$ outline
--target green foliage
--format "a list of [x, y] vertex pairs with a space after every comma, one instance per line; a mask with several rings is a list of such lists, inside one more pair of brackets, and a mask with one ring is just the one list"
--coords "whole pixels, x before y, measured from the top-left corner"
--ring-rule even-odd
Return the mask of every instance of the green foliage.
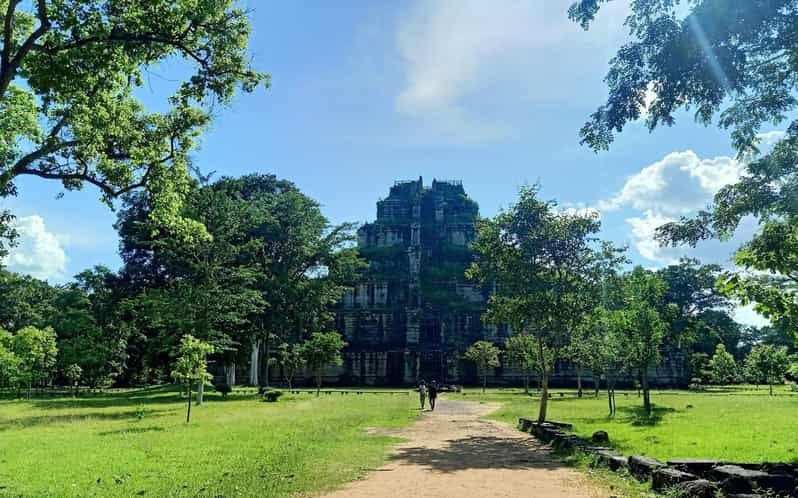
[[303, 346], [300, 344], [292, 344], [284, 343], [279, 346], [276, 359], [276, 363], [281, 367], [289, 389], [292, 389], [292, 385], [293, 379], [296, 373], [305, 366], [306, 360], [303, 356]]
[[[730, 273], [722, 280], [721, 291], [745, 304], [754, 303], [755, 309], [776, 323], [783, 322], [794, 331], [798, 326], [798, 305], [795, 275], [798, 270], [798, 205], [795, 200], [798, 189], [798, 121], [790, 123], [785, 134], [768, 154], [758, 155], [759, 132], [763, 124], [783, 122], [798, 106], [795, 94], [798, 84], [795, 67], [797, 5], [792, 2], [721, 2], [710, 0], [690, 2], [644, 0], [633, 3], [627, 22], [632, 40], [621, 48], [611, 64], [606, 80], [610, 88], [610, 96], [581, 130], [582, 141], [595, 149], [606, 149], [628, 122], [638, 120], [645, 112], [650, 130], [662, 123], [672, 125], [678, 109], [696, 109], [696, 120], [709, 124], [717, 114], [719, 127], [732, 129], [732, 141], [740, 159], [745, 159], [745, 171], [738, 182], [721, 188], [714, 197], [714, 204], [691, 219], [685, 218], [658, 228], [657, 238], [664, 243], [694, 245], [703, 238], [728, 238], [746, 215], [757, 218], [762, 228], [735, 257], [736, 264], [747, 270], [746, 274]], [[569, 16], [587, 28], [604, 0], [578, 0], [570, 9]], [[654, 100], [644, 109], [647, 94], [654, 94]]]
[[65, 369], [64, 374], [68, 381], [70, 386], [75, 388], [76, 392], [80, 382], [82, 374], [82, 368], [76, 364], [72, 364]]
[[20, 377], [19, 369], [21, 361], [19, 357], [13, 352], [13, 338], [10, 333], [0, 328], [0, 386], [5, 387], [16, 387]]
[[305, 340], [301, 346], [301, 354], [307, 367], [312, 371], [316, 379], [317, 389], [317, 397], [319, 394], [324, 369], [330, 366], [343, 364], [343, 359], [341, 353], [342, 349], [348, 345], [337, 332], [314, 332], [309, 339]]
[[790, 366], [790, 360], [785, 347], [780, 347], [764, 344], [754, 347], [746, 359], [745, 364], [745, 372], [749, 379], [757, 383], [765, 383], [769, 385], [769, 389], [771, 394], [773, 393], [773, 384], [778, 383], [782, 383], [787, 372]]
[[733, 356], [727, 352], [723, 344], [718, 344], [714, 355], [709, 361], [709, 368], [710, 376], [713, 382], [719, 384], [731, 384], [737, 382], [740, 377], [740, 373]]
[[[200, 133], [210, 122], [212, 105], [229, 105], [237, 88], [249, 93], [268, 81], [268, 75], [252, 70], [246, 48], [251, 27], [245, 13], [233, 0], [118, 2], [105, 0], [24, 2], [5, 0], [0, 17], [0, 196], [16, 195], [16, 180], [25, 175], [60, 181], [67, 190], [77, 190], [88, 184], [98, 187], [105, 202], [134, 189], [145, 186], [153, 204], [152, 221], [187, 240], [200, 240], [206, 235], [200, 224], [179, 215], [181, 200], [189, 188], [188, 159]], [[148, 112], [136, 95], [145, 84], [147, 70], [180, 59], [193, 74], [176, 84], [174, 93], [163, 100], [163, 112]]]
[[181, 340], [177, 359], [171, 373], [172, 378], [177, 382], [182, 384], [186, 387], [188, 395], [188, 399], [186, 423], [189, 423], [190, 418], [192, 391], [192, 387], [197, 384], [206, 382], [211, 380], [212, 376], [207, 370], [207, 355], [214, 352], [214, 346], [199, 340], [190, 335], [185, 335]]
[[541, 359], [535, 338], [528, 334], [517, 334], [508, 338], [505, 342], [505, 351], [506, 361], [508, 365], [521, 369], [524, 373], [525, 385], [525, 392], [528, 392], [529, 376], [533, 373], [540, 372], [542, 363], [551, 360]]
[[19, 383], [28, 387], [28, 398], [31, 394], [31, 388], [34, 384], [39, 385], [49, 380], [53, 376], [58, 351], [55, 332], [49, 327], [42, 329], [34, 327], [24, 327], [11, 336], [10, 349], [19, 360], [17, 370]]
[[499, 355], [501, 351], [494, 344], [489, 341], [477, 341], [469, 347], [463, 356], [467, 360], [472, 362], [476, 365], [480, 375], [483, 379], [483, 393], [486, 386], [488, 373], [490, 369], [500, 366]]
[[[485, 286], [495, 286], [496, 290], [490, 298], [484, 320], [496, 324], [509, 324], [514, 330], [531, 334], [537, 339], [539, 351], [548, 351], [553, 362], [559, 358], [573, 331], [597, 302], [603, 275], [622, 260], [618, 250], [594, 237], [601, 227], [597, 216], [575, 214], [557, 210], [554, 201], [545, 202], [538, 199], [538, 186], [521, 188], [518, 202], [500, 213], [493, 219], [480, 221], [476, 240], [473, 245], [478, 258], [467, 270], [466, 276]], [[542, 371], [544, 394], [547, 387], [549, 373], [553, 365], [544, 364]], [[545, 420], [547, 397], [541, 398], [539, 420]]]
[[[714, 0], [678, 1], [642, 0], [633, 3], [626, 23], [632, 39], [621, 47], [610, 63], [610, 69], [605, 80], [609, 87], [609, 97], [581, 130], [582, 142], [597, 150], [609, 148], [616, 133], [645, 114], [647, 127], [652, 130], [660, 124], [673, 125], [676, 112], [682, 109], [695, 109], [695, 120], [708, 125], [719, 114], [719, 127], [733, 129], [732, 137], [735, 148], [741, 153], [754, 149], [758, 141], [757, 132], [763, 124], [781, 122], [798, 104], [794, 96], [798, 81], [794, 76], [795, 25], [793, 21], [798, 14], [798, 6], [791, 2], [719, 2]], [[569, 17], [587, 29], [604, 0], [577, 0], [570, 8]], [[653, 92], [654, 100], [646, 106], [646, 95]]]
[[628, 366], [639, 373], [644, 397], [644, 408], [647, 413], [651, 413], [648, 379], [648, 368], [658, 365], [661, 360], [661, 351], [669, 324], [676, 312], [675, 306], [665, 301], [667, 289], [667, 284], [655, 273], [647, 271], [638, 266], [632, 272], [625, 276], [623, 284], [626, 320], [628, 325], [621, 339], [621, 347]]

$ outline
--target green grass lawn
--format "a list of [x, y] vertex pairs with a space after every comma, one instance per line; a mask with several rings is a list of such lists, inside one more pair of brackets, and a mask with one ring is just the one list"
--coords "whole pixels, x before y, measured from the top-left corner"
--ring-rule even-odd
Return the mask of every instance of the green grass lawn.
[[225, 401], [215, 393], [208, 394], [204, 406], [192, 408], [191, 424], [185, 425], [185, 403], [174, 390], [161, 388], [78, 398], [34, 399], [30, 401], [0, 401], [0, 496], [52, 497], [87, 496], [259, 496], [270, 497], [311, 494], [357, 478], [382, 462], [394, 438], [369, 435], [364, 431], [370, 427], [398, 427], [410, 424], [418, 412], [415, 397], [402, 394], [323, 395], [318, 399], [308, 394], [286, 395], [276, 403], [264, 403], [248, 392], [232, 393]]
[[[595, 430], [607, 430], [612, 446], [624, 454], [644, 454], [664, 460], [677, 457], [713, 458], [730, 461], [775, 462], [798, 462], [798, 396], [791, 393], [786, 385], [776, 389], [776, 396], [768, 396], [766, 388], [721, 388], [699, 393], [680, 391], [653, 391], [652, 398], [655, 408], [651, 417], [646, 417], [642, 409], [642, 400], [636, 392], [616, 393], [617, 413], [613, 419], [608, 417], [607, 400], [603, 394], [596, 400], [591, 391], [587, 391], [582, 399], [575, 398], [573, 391], [555, 390], [549, 406], [549, 419], [572, 423], [576, 434], [589, 438]], [[539, 398], [524, 395], [517, 390], [490, 390], [484, 395], [477, 390], [468, 390], [464, 399], [505, 402], [504, 406], [491, 417], [515, 424], [519, 417], [536, 418]], [[559, 397], [558, 392], [567, 392], [566, 397]], [[455, 400], [463, 397], [458, 395], [449, 395]]]

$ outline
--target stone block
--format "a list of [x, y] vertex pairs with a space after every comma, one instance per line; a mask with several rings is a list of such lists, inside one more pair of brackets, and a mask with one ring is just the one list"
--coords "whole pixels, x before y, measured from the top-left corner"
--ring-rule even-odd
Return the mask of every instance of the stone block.
[[713, 498], [716, 496], [718, 488], [716, 484], [706, 479], [697, 479], [699, 480], [688, 481], [679, 483], [673, 486], [674, 491], [675, 490], [683, 496], [693, 498]]
[[667, 461], [668, 465], [678, 470], [700, 476], [704, 478], [708, 477], [711, 470], [717, 466], [724, 465], [724, 463], [716, 460], [706, 459], [701, 459], [681, 458], [679, 459], [672, 459]]
[[656, 459], [650, 457], [635, 455], [628, 458], [629, 469], [631, 474], [640, 481], [646, 481], [656, 469], [666, 466], [664, 463]]
[[654, 470], [652, 474], [652, 488], [657, 491], [664, 491], [680, 483], [694, 481], [698, 478], [696, 475], [685, 472], [669, 467], [661, 467]]
[[600, 443], [604, 443], [609, 442], [609, 437], [607, 432], [602, 430], [598, 430], [600, 431], [595, 431], [592, 435], [591, 439], [593, 442]]

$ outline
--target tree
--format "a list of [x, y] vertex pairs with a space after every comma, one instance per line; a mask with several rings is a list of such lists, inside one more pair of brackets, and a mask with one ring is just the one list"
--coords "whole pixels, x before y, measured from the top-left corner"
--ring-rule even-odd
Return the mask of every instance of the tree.
[[477, 367], [478, 372], [482, 379], [482, 391], [485, 392], [489, 370], [500, 365], [499, 358], [500, 350], [492, 343], [488, 341], [477, 341], [468, 348], [464, 355], [465, 359], [474, 363]]
[[[740, 2], [720, 2], [713, 0], [698, 0], [687, 3], [677, 1], [641, 0], [633, 3], [626, 22], [631, 38], [610, 62], [610, 68], [605, 80], [609, 87], [609, 98], [590, 118], [581, 131], [582, 142], [597, 150], [608, 148], [617, 132], [621, 132], [625, 125], [646, 115], [646, 124], [651, 131], [661, 124], [672, 126], [675, 121], [674, 114], [681, 109], [696, 109], [695, 119], [707, 125], [719, 114], [718, 126], [732, 129], [733, 145], [740, 153], [755, 148], [758, 141], [757, 133], [763, 124], [783, 121], [798, 104], [793, 94], [798, 85], [791, 56], [796, 47], [794, 18], [798, 15], [798, 5], [788, 1]], [[605, 0], [576, 0], [569, 10], [569, 17], [587, 29]], [[647, 95], [654, 100], [647, 103]]]
[[538, 357], [537, 345], [534, 337], [528, 334], [517, 334], [507, 339], [505, 343], [505, 353], [508, 365], [518, 368], [523, 372], [524, 380], [524, 390], [525, 394], [529, 394], [529, 378], [531, 373], [539, 371], [539, 366], [541, 362]]
[[714, 383], [721, 384], [729, 384], [735, 382], [739, 377], [738, 367], [732, 355], [727, 352], [724, 344], [718, 344], [714, 355], [709, 361], [710, 375]]
[[72, 364], [66, 368], [64, 374], [69, 383], [69, 386], [74, 389], [74, 395], [78, 394], [80, 379], [81, 381], [82, 370], [80, 366], [76, 364]]
[[[608, 306], [616, 304], [605, 298], [605, 303], [593, 310], [587, 322], [590, 328], [586, 336], [586, 348], [589, 352], [587, 363], [595, 377], [604, 376], [606, 386], [609, 412], [610, 416], [614, 415], [616, 410], [615, 401], [615, 391], [616, 379], [627, 367], [623, 342], [629, 327], [629, 316], [622, 310], [612, 309]], [[598, 381], [595, 393], [598, 395]]]
[[56, 335], [52, 328], [39, 329], [35, 327], [26, 327], [19, 330], [13, 335], [12, 348], [13, 353], [19, 358], [18, 372], [21, 383], [27, 386], [27, 397], [31, 397], [32, 385], [42, 383], [51, 376], [56, 362], [57, 352]]
[[276, 361], [281, 368], [289, 389], [291, 390], [294, 376], [298, 371], [304, 367], [305, 363], [301, 344], [292, 344], [284, 343], [279, 346]]
[[312, 371], [316, 381], [317, 390], [316, 395], [319, 396], [324, 369], [330, 366], [343, 364], [343, 359], [341, 353], [342, 349], [348, 345], [342, 338], [340, 334], [336, 332], [314, 332], [311, 337], [302, 343], [301, 348], [302, 356], [308, 368]]
[[[597, 150], [606, 149], [627, 123], [639, 119], [645, 110], [648, 127], [653, 130], [659, 124], [672, 125], [678, 109], [696, 109], [696, 120], [709, 125], [717, 115], [719, 127], [732, 130], [732, 143], [745, 168], [737, 183], [726, 185], [716, 193], [713, 204], [693, 217], [666, 224], [656, 231], [660, 243], [695, 245], [703, 239], [728, 237], [746, 216], [756, 217], [761, 229], [735, 256], [735, 263], [745, 271], [727, 273], [720, 290], [745, 304], [754, 303], [756, 310], [776, 323], [782, 322], [792, 330], [798, 329], [798, 259], [794, 258], [798, 248], [798, 205], [794, 201], [798, 180], [798, 121], [793, 119], [770, 152], [762, 154], [759, 148], [762, 125], [783, 123], [797, 107], [794, 50], [798, 4], [785, 1], [745, 2], [694, 1], [683, 7], [684, 2], [645, 0], [634, 2], [627, 23], [633, 39], [617, 52], [606, 79], [610, 89], [609, 97], [581, 130], [582, 142]], [[572, 5], [568, 15], [587, 28], [605, 0], [579, 0]], [[646, 106], [646, 95], [654, 99]]]
[[171, 374], [173, 379], [185, 386], [187, 393], [187, 410], [186, 423], [188, 424], [190, 420], [192, 389], [195, 384], [203, 384], [212, 378], [211, 374], [207, 372], [207, 355], [213, 353], [214, 349], [212, 345], [197, 339], [190, 335], [187, 335], [182, 338], [178, 352], [178, 356], [174, 367]]
[[623, 280], [628, 327], [622, 341], [622, 350], [625, 354], [629, 366], [639, 374], [643, 394], [644, 408], [647, 414], [651, 414], [650, 389], [648, 375], [648, 370], [661, 362], [661, 350], [670, 319], [675, 312], [673, 305], [669, 305], [664, 301], [668, 285], [656, 274], [645, 270], [638, 266]]
[[13, 353], [13, 336], [6, 331], [0, 328], [0, 386], [7, 387], [16, 387], [19, 377], [19, 371], [20, 359]]
[[770, 345], [757, 345], [751, 352], [746, 359], [745, 367], [747, 372], [757, 383], [764, 382], [768, 384], [770, 395], [773, 395], [773, 384], [783, 382], [785, 376], [790, 366], [790, 360], [786, 347], [777, 347]]
[[518, 202], [492, 219], [480, 221], [475, 244], [476, 258], [465, 274], [485, 287], [495, 289], [488, 301], [488, 308], [483, 318], [488, 323], [511, 325], [514, 331], [531, 334], [536, 339], [541, 364], [542, 390], [538, 420], [545, 421], [548, 402], [548, 381], [555, 362], [568, 344], [571, 333], [593, 307], [604, 271], [618, 263], [618, 251], [607, 243], [602, 243], [594, 237], [601, 227], [596, 214], [570, 212], [557, 210], [555, 201], [544, 202], [537, 198], [539, 186], [521, 188]]
[[[104, 202], [111, 204], [115, 197], [144, 186], [154, 205], [152, 216], [155, 223], [188, 236], [202, 235], [202, 227], [180, 216], [180, 200], [188, 185], [188, 157], [202, 129], [208, 126], [213, 105], [229, 105], [237, 87], [248, 93], [268, 82], [268, 76], [251, 69], [246, 48], [250, 30], [246, 14], [233, 0], [120, 2], [105, 0], [40, 0], [33, 2], [4, 0], [0, 18], [0, 196], [17, 195], [16, 179], [27, 176], [60, 181], [68, 191], [92, 185], [100, 190]], [[147, 71], [168, 60], [185, 60], [189, 76], [177, 82], [175, 91], [165, 102], [163, 112], [148, 112], [136, 96], [147, 83]], [[0, 216], [0, 227], [7, 227], [7, 217]]]

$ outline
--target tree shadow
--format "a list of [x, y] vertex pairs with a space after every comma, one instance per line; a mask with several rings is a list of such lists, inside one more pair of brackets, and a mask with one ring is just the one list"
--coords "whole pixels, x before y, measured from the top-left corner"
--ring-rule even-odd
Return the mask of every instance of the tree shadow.
[[554, 470], [566, 466], [550, 456], [549, 451], [541, 449], [537, 443], [521, 439], [507, 439], [488, 436], [471, 436], [465, 438], [447, 441], [448, 445], [442, 448], [415, 447], [401, 448], [397, 453], [390, 457], [391, 461], [421, 465], [446, 473], [471, 469], [528, 469], [533, 468]]
[[[118, 393], [106, 393], [85, 395], [77, 397], [71, 397], [23, 400], [30, 403], [33, 407], [43, 409], [105, 408], [131, 406], [169, 404], [185, 402], [186, 398], [182, 396], [180, 388], [176, 386], [160, 386], [149, 388], [143, 388], [138, 390]], [[252, 398], [254, 395], [245, 393], [237, 394], [231, 393], [224, 399], [221, 394], [210, 389], [205, 392], [204, 399], [211, 402]]]
[[[119, 420], [128, 420], [139, 419], [143, 413], [139, 410], [129, 410], [120, 412], [106, 413], [100, 412], [96, 413], [53, 415], [43, 415], [22, 417], [4, 420], [0, 420], [0, 432], [12, 429], [19, 429], [88, 420], [108, 420], [112, 421]], [[178, 411], [174, 409], [166, 410], [161, 410], [147, 409], [142, 416], [149, 418], [154, 417], [159, 417]]]
[[162, 432], [166, 429], [160, 426], [149, 426], [145, 427], [133, 427], [109, 431], [98, 432], [98, 436], [109, 436], [127, 434], [139, 434], [149, 432]]
[[[634, 426], [654, 426], [660, 423], [667, 414], [679, 412], [675, 408], [669, 407], [652, 406], [652, 412], [647, 414], [643, 406], [624, 406], [617, 409], [616, 419], [618, 421], [624, 423], [628, 423]], [[620, 413], [620, 417], [617, 416]]]

